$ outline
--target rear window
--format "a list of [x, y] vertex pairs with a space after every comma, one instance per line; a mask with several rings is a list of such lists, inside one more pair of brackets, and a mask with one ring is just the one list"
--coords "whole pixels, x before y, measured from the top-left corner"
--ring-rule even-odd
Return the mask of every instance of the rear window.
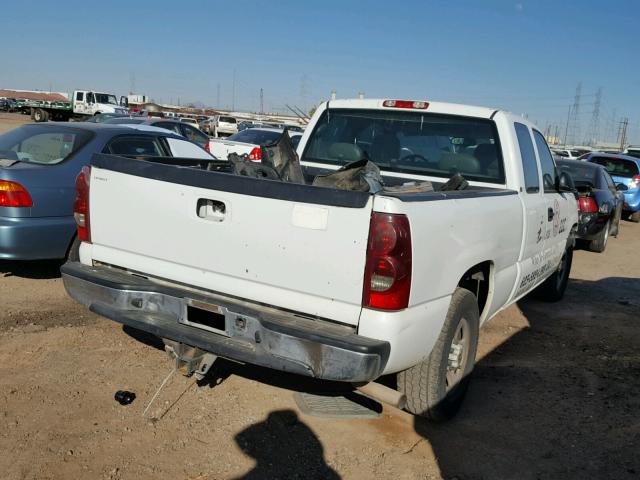
[[383, 170], [447, 178], [456, 173], [461, 173], [466, 179], [492, 183], [504, 183], [504, 172], [497, 132], [494, 124], [491, 120], [417, 112], [338, 109], [323, 112], [313, 132], [302, 156], [303, 161], [342, 165], [364, 159], [374, 162]]
[[581, 162], [577, 161], [573, 162], [562, 161], [558, 161], [557, 166], [560, 171], [568, 172], [576, 185], [577, 186], [589, 186], [594, 187], [598, 184], [597, 180], [599, 168], [593, 166], [586, 162]]
[[278, 140], [282, 134], [281, 132], [255, 129], [248, 129], [242, 131], [227, 138], [227, 140], [255, 144], [262, 146], [272, 143]]
[[236, 119], [232, 117], [221, 116], [220, 118], [219, 116], [219, 122], [232, 123], [236, 123]]
[[593, 156], [595, 157], [591, 157], [591, 161], [600, 165], [603, 165], [609, 174], [613, 176], [625, 177], [630, 178], [636, 175], [638, 175], [639, 171], [637, 163], [631, 160], [621, 159], [610, 157]]
[[0, 136], [0, 158], [4, 159], [17, 160], [28, 163], [51, 165], [60, 163], [77, 151], [89, 141], [94, 134], [90, 132], [67, 127], [57, 127], [29, 125], [16, 128]]
[[105, 148], [103, 153], [108, 153], [120, 155], [145, 156], [164, 156], [164, 151], [157, 138], [150, 136], [122, 135], [111, 140]]
[[632, 157], [640, 158], [640, 150], [628, 150], [625, 154], [629, 156], [634, 156]]

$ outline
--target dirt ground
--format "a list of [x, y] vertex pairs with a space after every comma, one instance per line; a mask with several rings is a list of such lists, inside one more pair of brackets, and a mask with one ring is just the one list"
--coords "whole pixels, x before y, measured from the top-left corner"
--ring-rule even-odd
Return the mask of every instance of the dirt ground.
[[[306, 416], [297, 409], [292, 392], [296, 390], [323, 390], [321, 382], [223, 361], [202, 385], [174, 374], [145, 417], [142, 412], [173, 364], [153, 339], [140, 336], [85, 310], [66, 297], [58, 271], [59, 264], [48, 262], [18, 263], [0, 262], [0, 477], [4, 479], [259, 479], [441, 479], [640, 479], [640, 256], [640, 225], [623, 221], [619, 238], [612, 238], [604, 254], [576, 252], [566, 298], [555, 305], [525, 299], [494, 318], [481, 332], [479, 357], [467, 399], [460, 414], [449, 423], [434, 426], [388, 406], [379, 419], [346, 421]], [[113, 400], [114, 393], [124, 388], [138, 395], [132, 405], [122, 406]], [[0, 131], [29, 118], [0, 114]]]

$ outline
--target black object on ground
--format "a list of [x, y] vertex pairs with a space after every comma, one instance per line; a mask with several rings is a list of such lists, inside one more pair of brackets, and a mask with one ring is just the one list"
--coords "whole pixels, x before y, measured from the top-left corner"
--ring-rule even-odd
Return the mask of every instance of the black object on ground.
[[135, 393], [129, 391], [121, 390], [120, 390], [115, 393], [114, 397], [116, 401], [117, 401], [122, 405], [128, 405], [132, 403], [136, 397]]

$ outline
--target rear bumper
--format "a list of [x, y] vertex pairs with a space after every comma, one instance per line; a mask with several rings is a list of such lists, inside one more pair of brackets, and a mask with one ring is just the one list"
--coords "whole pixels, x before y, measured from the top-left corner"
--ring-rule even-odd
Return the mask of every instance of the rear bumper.
[[[64, 264], [61, 270], [65, 287], [70, 296], [96, 313], [128, 326], [208, 351], [222, 357], [293, 373], [329, 380], [351, 382], [368, 382], [381, 376], [389, 357], [390, 343], [356, 335], [352, 328], [298, 316], [292, 313], [190, 288], [163, 284], [107, 267], [91, 267], [75, 262]], [[224, 317], [224, 330], [218, 333], [187, 324], [187, 307], [195, 301], [217, 306]]]
[[579, 216], [579, 221], [577, 233], [577, 238], [588, 240], [592, 240], [602, 231], [606, 224], [607, 217], [598, 213], [581, 213]]
[[15, 260], [31, 260], [64, 258], [75, 231], [75, 223], [72, 216], [67, 217], [0, 217], [0, 259]]
[[640, 189], [635, 189], [631, 192], [624, 192], [624, 201], [623, 210], [633, 212], [640, 211]]

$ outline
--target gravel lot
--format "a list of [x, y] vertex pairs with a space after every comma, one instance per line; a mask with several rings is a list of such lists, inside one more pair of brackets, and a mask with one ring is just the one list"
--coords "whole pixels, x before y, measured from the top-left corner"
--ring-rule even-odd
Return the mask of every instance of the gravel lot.
[[[560, 304], [546, 304], [527, 299], [499, 314], [481, 333], [478, 364], [467, 400], [459, 416], [448, 424], [433, 426], [395, 409], [385, 407], [381, 419], [340, 421], [307, 416], [298, 411], [291, 392], [295, 390], [322, 390], [326, 386], [306, 379], [231, 363], [220, 363], [210, 381], [202, 385], [175, 374], [145, 418], [142, 411], [173, 365], [151, 338], [141, 343], [115, 323], [96, 317], [67, 298], [55, 262], [14, 263], [0, 262], [0, 416], [0, 476], [4, 479], [134, 479], [161, 478], [205, 480], [236, 478], [457, 479], [617, 479], [640, 478], [640, 278], [640, 225], [623, 221], [619, 238], [612, 238], [604, 254], [576, 252], [567, 295]], [[0, 114], [0, 132], [28, 120], [27, 116]], [[121, 388], [136, 392], [137, 400], [123, 408], [112, 397]]]

